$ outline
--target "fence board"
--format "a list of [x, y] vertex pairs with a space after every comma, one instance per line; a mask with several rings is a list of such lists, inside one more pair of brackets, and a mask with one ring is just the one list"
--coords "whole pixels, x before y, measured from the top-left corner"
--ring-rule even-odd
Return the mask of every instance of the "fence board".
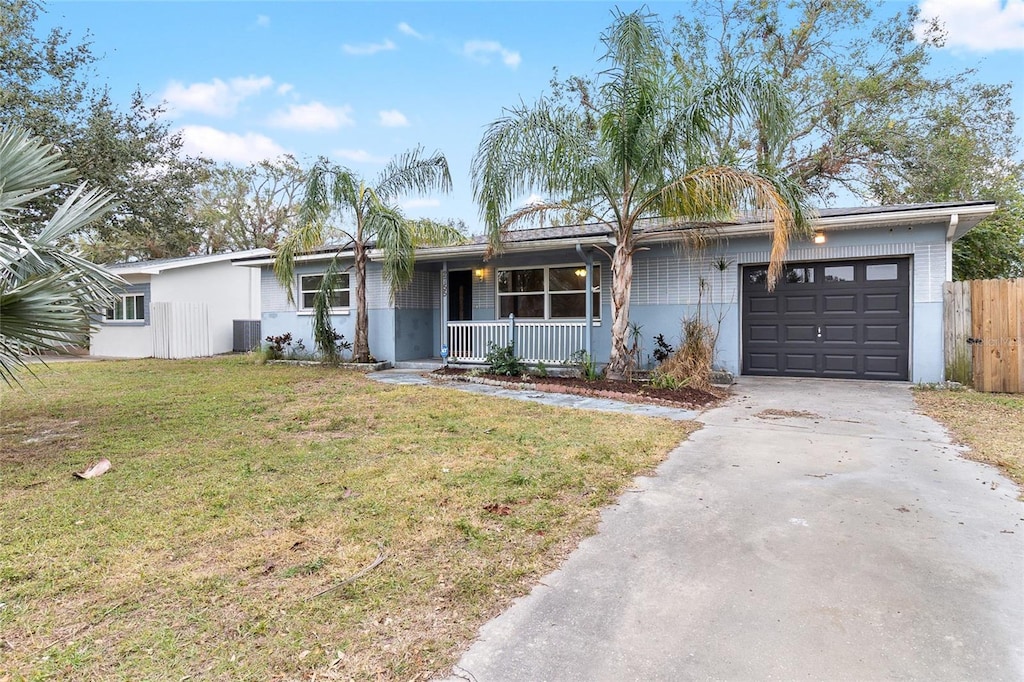
[[1024, 354], [1021, 349], [1024, 331], [1024, 278], [1012, 280], [976, 280], [971, 283], [972, 335], [975, 340], [973, 354], [973, 372], [974, 386], [978, 391], [1017, 393], [1024, 392]]
[[966, 341], [972, 336], [971, 300], [971, 282], [967, 281], [945, 282], [943, 288], [944, 307], [943, 312], [945, 379], [967, 385], [972, 383], [972, 345]]
[[161, 302], [152, 304], [151, 309], [154, 343], [154, 357], [173, 359], [210, 356], [211, 352], [208, 307], [205, 303]]

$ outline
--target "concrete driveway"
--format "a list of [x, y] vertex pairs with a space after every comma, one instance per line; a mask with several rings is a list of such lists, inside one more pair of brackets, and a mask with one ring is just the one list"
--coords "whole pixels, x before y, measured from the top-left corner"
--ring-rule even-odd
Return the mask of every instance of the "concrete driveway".
[[604, 515], [600, 530], [528, 595], [481, 629], [478, 640], [455, 667], [452, 679], [493, 680], [826, 680], [1024, 680], [1024, 506], [1014, 485], [987, 467], [961, 459], [940, 426], [916, 412], [907, 384], [743, 378], [729, 404], [701, 416], [706, 426], [673, 452], [654, 477], [643, 479]]

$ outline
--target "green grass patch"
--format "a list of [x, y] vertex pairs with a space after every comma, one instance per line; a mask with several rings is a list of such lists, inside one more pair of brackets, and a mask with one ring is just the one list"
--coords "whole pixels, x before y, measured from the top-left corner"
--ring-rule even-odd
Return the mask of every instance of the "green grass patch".
[[[696, 425], [556, 408], [443, 389], [376, 384], [359, 374], [319, 367], [257, 366], [241, 357], [195, 361], [136, 361], [54, 364], [20, 390], [0, 389], [0, 669], [15, 679], [253, 679], [311, 677], [407, 679], [444, 673], [481, 624], [522, 594], [596, 526], [597, 512], [641, 473], [648, 472]], [[70, 475], [103, 456], [111, 460], [113, 470], [98, 479], [79, 481]], [[383, 549], [384, 562], [352, 582], [344, 582], [374, 562]]]

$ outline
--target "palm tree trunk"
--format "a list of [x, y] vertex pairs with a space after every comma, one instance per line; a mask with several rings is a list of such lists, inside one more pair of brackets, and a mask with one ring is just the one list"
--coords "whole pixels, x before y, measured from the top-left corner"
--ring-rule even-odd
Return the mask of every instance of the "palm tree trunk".
[[606, 373], [609, 378], [620, 379], [625, 378], [629, 357], [626, 346], [626, 336], [629, 319], [629, 305], [632, 281], [632, 251], [628, 245], [620, 242], [615, 249], [612, 260], [612, 309], [611, 350], [608, 367]]
[[355, 336], [353, 343], [353, 358], [355, 362], [370, 362], [370, 356], [368, 341], [368, 315], [366, 301], [366, 270], [367, 256], [364, 243], [356, 242], [353, 247], [355, 259], [354, 265], [355, 283], [356, 313]]

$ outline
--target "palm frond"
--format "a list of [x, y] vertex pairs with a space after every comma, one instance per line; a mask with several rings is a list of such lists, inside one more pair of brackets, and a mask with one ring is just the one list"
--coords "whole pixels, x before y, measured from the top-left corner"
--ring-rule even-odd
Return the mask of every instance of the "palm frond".
[[453, 187], [446, 158], [437, 150], [431, 156], [423, 156], [423, 147], [416, 147], [392, 158], [377, 178], [373, 188], [380, 200], [386, 203], [392, 203], [406, 195], [421, 195], [433, 192], [449, 193]]

